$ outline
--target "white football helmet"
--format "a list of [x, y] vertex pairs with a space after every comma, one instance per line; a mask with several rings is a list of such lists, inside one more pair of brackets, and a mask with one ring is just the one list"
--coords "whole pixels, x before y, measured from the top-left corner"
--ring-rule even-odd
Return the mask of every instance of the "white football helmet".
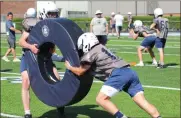
[[161, 8], [157, 8], [154, 10], [154, 14], [155, 18], [156, 18], [161, 15], [163, 15], [163, 10]]
[[111, 14], [112, 16], [116, 14], [114, 13], [113, 11]]
[[39, 18], [42, 19], [51, 18], [55, 18], [59, 17], [59, 11], [54, 2], [48, 2], [40, 8], [39, 13]]
[[24, 18], [36, 18], [37, 14], [36, 10], [33, 8], [29, 8], [25, 14], [24, 13]]
[[138, 20], [134, 21], [133, 26], [134, 24], [135, 28], [143, 26], [143, 24], [141, 20]]
[[82, 50], [84, 54], [85, 53], [86, 53], [90, 51], [92, 47], [99, 43], [99, 42], [96, 36], [92, 33], [85, 33], [81, 35], [78, 39], [77, 46], [78, 46], [78, 50]]

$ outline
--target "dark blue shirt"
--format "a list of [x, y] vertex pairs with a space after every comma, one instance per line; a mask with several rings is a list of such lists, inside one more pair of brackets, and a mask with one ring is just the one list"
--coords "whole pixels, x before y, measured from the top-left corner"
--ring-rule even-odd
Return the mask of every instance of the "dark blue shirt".
[[13, 22], [11, 20], [7, 20], [6, 23], [6, 28], [7, 36], [8, 34], [11, 39], [15, 39], [15, 31], [10, 30], [11, 27], [14, 27]]

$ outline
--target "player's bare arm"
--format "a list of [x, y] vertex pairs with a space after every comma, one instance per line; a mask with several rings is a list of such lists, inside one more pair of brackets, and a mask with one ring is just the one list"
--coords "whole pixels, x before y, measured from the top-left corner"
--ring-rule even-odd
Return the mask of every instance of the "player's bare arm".
[[15, 31], [17, 33], [23, 33], [21, 31], [16, 29], [13, 27], [11, 27], [10, 30]]
[[67, 61], [65, 61], [65, 65], [67, 69], [71, 71], [75, 74], [79, 76], [83, 75], [91, 66], [92, 65], [82, 65], [78, 67], [75, 67], [71, 66], [69, 62]]
[[19, 41], [19, 45], [24, 48], [30, 49], [33, 53], [37, 54], [38, 52], [38, 50], [36, 46], [38, 45], [36, 44], [30, 45], [32, 44], [27, 43], [27, 38], [28, 40], [29, 33], [24, 31]]
[[133, 39], [136, 40], [137, 40], [137, 39], [139, 35], [140, 34], [136, 34], [132, 28], [129, 32]]

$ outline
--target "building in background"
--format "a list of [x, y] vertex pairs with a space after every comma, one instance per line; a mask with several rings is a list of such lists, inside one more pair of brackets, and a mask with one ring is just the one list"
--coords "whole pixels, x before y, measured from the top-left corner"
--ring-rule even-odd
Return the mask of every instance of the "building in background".
[[[149, 15], [153, 14], [153, 10], [158, 7], [162, 8], [164, 10], [164, 14], [168, 15], [172, 14], [173, 15], [180, 15], [180, 1], [158, 1], [149, 0], [141, 1], [130, 1], [123, 0], [125, 1], [119, 0], [114, 0], [106, 1], [108, 0], [102, 1], [104, 0], [98, 1], [94, 1], [96, 0], [90, 1], [62, 1], [54, 0], [54, 1], [61, 12], [61, 15], [65, 17], [93, 17], [96, 10], [100, 9], [103, 13], [104, 16], [110, 16], [111, 12], [119, 12], [123, 15], [126, 15], [128, 11], [133, 13], [133, 15]], [[42, 3], [47, 1], [37, 1], [37, 9]]]

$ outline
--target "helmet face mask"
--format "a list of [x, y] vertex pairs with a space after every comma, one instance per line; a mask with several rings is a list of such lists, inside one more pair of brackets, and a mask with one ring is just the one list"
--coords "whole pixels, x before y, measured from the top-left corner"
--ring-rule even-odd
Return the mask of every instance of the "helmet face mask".
[[47, 2], [47, 4], [43, 6], [44, 7], [40, 9], [39, 13], [39, 17], [40, 19], [53, 18], [58, 18], [59, 16], [59, 11], [54, 2]]

